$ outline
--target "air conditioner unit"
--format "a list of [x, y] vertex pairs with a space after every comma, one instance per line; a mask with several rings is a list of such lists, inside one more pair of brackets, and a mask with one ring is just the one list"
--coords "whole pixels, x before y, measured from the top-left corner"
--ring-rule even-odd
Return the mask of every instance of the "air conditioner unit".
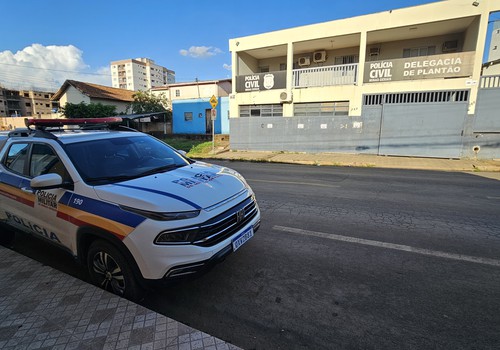
[[369, 56], [378, 56], [380, 53], [380, 48], [376, 47], [374, 48], [370, 48], [369, 52]]
[[280, 102], [291, 102], [292, 100], [292, 95], [290, 91], [290, 93], [285, 91], [284, 91], [280, 93]]
[[454, 40], [450, 41], [447, 41], [443, 43], [442, 48], [442, 52], [453, 52], [458, 50], [458, 40]]
[[298, 61], [298, 65], [302, 67], [305, 66], [309, 66], [310, 64], [310, 57], [300, 57]]
[[315, 63], [319, 63], [324, 62], [326, 61], [327, 57], [326, 51], [322, 50], [324, 51], [317, 51], [313, 53], [313, 60]]

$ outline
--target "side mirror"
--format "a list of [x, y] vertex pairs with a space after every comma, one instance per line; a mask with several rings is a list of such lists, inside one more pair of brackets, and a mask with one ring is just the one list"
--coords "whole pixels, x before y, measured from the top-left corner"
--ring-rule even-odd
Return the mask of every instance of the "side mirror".
[[57, 174], [53, 173], [48, 173], [50, 174], [46, 174], [40, 175], [30, 180], [30, 187], [36, 190], [51, 189], [63, 187], [63, 181], [61, 176]]
[[176, 151], [185, 157], [187, 157], [187, 152], [183, 150], [178, 150]]

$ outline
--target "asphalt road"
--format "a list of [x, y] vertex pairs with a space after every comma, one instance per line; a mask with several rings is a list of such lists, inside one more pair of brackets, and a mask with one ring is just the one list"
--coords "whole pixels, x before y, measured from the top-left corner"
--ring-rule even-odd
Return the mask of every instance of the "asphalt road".
[[[150, 292], [142, 304], [147, 307], [246, 349], [499, 349], [500, 342], [500, 181], [470, 174], [364, 168], [323, 167], [235, 162], [216, 162], [240, 170], [255, 191], [262, 211], [262, 226], [253, 238], [209, 273], [195, 280]], [[34, 256], [78, 276], [80, 272], [48, 249], [46, 256]], [[19, 238], [14, 249], [33, 255], [32, 241]]]

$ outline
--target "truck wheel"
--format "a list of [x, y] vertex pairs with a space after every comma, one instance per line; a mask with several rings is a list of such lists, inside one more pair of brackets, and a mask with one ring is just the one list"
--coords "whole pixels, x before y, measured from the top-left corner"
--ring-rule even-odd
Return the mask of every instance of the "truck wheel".
[[95, 285], [107, 291], [134, 301], [138, 301], [143, 292], [135, 279], [131, 269], [122, 254], [114, 246], [107, 242], [102, 240], [97, 240], [90, 245], [87, 256], [87, 263], [91, 281]]

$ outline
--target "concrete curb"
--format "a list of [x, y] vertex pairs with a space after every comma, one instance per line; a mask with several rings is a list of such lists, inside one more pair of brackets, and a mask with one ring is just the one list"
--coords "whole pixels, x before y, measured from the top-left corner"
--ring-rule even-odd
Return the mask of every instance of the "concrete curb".
[[326, 166], [336, 166], [378, 168], [386, 168], [420, 170], [450, 171], [463, 172], [500, 172], [500, 160], [455, 159], [422, 158], [414, 157], [383, 156], [356, 154], [324, 153], [295, 153], [260, 151], [224, 151], [213, 155], [209, 154], [193, 158], [210, 160], [215, 159], [236, 161], [266, 162]]

